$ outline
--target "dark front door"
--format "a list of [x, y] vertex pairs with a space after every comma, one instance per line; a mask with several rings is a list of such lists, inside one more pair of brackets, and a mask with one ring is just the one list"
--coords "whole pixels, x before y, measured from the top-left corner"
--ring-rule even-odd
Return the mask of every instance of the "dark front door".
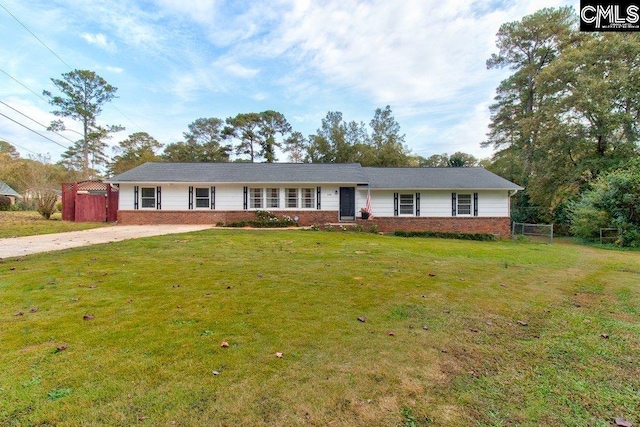
[[355, 187], [340, 187], [340, 221], [355, 221]]

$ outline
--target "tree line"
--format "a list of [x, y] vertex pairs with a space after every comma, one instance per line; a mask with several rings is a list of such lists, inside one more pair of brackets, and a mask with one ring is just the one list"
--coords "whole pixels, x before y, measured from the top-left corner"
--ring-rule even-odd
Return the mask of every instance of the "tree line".
[[[514, 72], [498, 85], [494, 104], [490, 107], [491, 121], [487, 139], [483, 144], [496, 150], [488, 168], [526, 188], [513, 199], [513, 218], [520, 222], [551, 222], [562, 225], [585, 237], [594, 235], [601, 224], [606, 223], [624, 228], [640, 226], [638, 215], [640, 191], [637, 185], [608, 185], [609, 190], [626, 188], [626, 196], [620, 194], [620, 202], [626, 199], [625, 209], [617, 208], [616, 213], [605, 204], [591, 204], [591, 214], [602, 219], [593, 223], [589, 233], [584, 233], [585, 227], [575, 227], [585, 219], [579, 215], [586, 213], [585, 204], [594, 200], [593, 190], [602, 191], [611, 176], [632, 180], [637, 171], [640, 106], [640, 35], [636, 33], [607, 32], [603, 33], [579, 32], [578, 17], [571, 7], [542, 9], [518, 21], [506, 23], [499, 28], [496, 45], [498, 49], [487, 61], [487, 69], [507, 67]], [[626, 209], [627, 215], [620, 215]]]
[[52, 113], [60, 118], [50, 123], [48, 130], [57, 132], [67, 130], [63, 118], [67, 118], [82, 124], [81, 137], [62, 153], [60, 161], [51, 166], [49, 156], [36, 155], [22, 160], [14, 146], [6, 142], [0, 143], [0, 177], [22, 192], [35, 185], [27, 175], [16, 177], [20, 170], [30, 170], [42, 163], [40, 177], [49, 176], [53, 182], [94, 179], [116, 175], [148, 161], [187, 162], [277, 162], [279, 153], [285, 154], [289, 162], [340, 163], [360, 163], [366, 166], [469, 166], [478, 164], [478, 160], [469, 154], [457, 152], [450, 156], [445, 153], [426, 158], [412, 154], [405, 142], [405, 137], [389, 106], [376, 109], [368, 127], [364, 122], [346, 121], [341, 112], [329, 111], [315, 134], [304, 136], [301, 132], [295, 131], [282, 113], [271, 110], [255, 113], [241, 113], [223, 120], [215, 117], [197, 119], [188, 125], [182, 140], [165, 145], [146, 132], [135, 132], [113, 146], [113, 156], [108, 156], [108, 142], [116, 132], [124, 131], [124, 127], [118, 124], [104, 125], [98, 123], [98, 118], [106, 104], [116, 98], [117, 89], [91, 70], [75, 70], [63, 74], [61, 79], [51, 78], [58, 94], [44, 89], [43, 94], [54, 108]]

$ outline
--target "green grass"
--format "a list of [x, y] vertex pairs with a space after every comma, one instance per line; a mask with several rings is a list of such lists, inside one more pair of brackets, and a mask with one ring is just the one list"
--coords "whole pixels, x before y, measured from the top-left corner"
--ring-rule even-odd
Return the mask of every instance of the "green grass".
[[35, 211], [0, 211], [0, 238], [17, 237], [44, 234], [83, 230], [112, 225], [104, 222], [88, 222], [78, 223], [61, 220], [61, 214], [56, 212], [48, 221]]
[[476, 425], [482, 426], [539, 425], [609, 426], [617, 416], [640, 423], [640, 253], [607, 251], [563, 243], [551, 245], [402, 238], [366, 234], [301, 231], [211, 230], [200, 232], [135, 240], [0, 261], [0, 425], [185, 425], [278, 425], [397, 426]]

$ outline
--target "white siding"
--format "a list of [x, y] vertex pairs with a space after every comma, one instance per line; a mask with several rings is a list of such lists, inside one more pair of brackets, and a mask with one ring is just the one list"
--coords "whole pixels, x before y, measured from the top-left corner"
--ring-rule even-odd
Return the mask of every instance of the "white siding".
[[509, 207], [510, 205], [508, 191], [504, 190], [505, 191], [491, 191], [479, 192], [478, 211], [478, 216], [489, 217], [510, 217], [510, 211]]
[[[394, 193], [397, 192], [401, 194], [411, 194], [420, 193], [420, 217], [452, 217], [452, 192], [464, 194], [469, 194], [478, 193], [478, 217], [509, 217], [509, 196], [507, 191], [477, 191], [469, 190], [447, 191], [409, 190], [385, 191], [371, 191], [372, 215], [380, 217], [390, 217], [394, 216]], [[358, 210], [363, 207], [366, 199], [366, 191], [359, 191], [358, 205]]]
[[[243, 210], [244, 202], [244, 184], [222, 184], [200, 183], [193, 184], [162, 183], [160, 184], [139, 184], [138, 188], [161, 186], [161, 210], [189, 210], [189, 186], [207, 188], [215, 186], [215, 210]], [[317, 185], [299, 184], [294, 185], [288, 184], [247, 184], [247, 188], [279, 188], [280, 209], [273, 208], [268, 210], [287, 210], [285, 199], [286, 195], [285, 188], [313, 188], [314, 204], [312, 209], [304, 209], [299, 207], [294, 210], [316, 210], [317, 200]], [[321, 185], [321, 210], [330, 210], [337, 211], [339, 207], [339, 186], [333, 185]], [[134, 210], [134, 184], [120, 184], [119, 195], [119, 210]], [[298, 191], [299, 206], [303, 206], [300, 200], [301, 191]]]
[[[478, 193], [478, 217], [509, 217], [509, 198], [508, 191], [477, 191], [469, 190], [447, 191], [409, 190], [372, 190], [371, 195], [372, 212], [374, 216], [383, 217], [394, 217], [394, 191], [403, 194], [411, 194], [420, 193], [420, 217], [451, 217], [451, 193], [468, 194]], [[161, 187], [162, 210], [188, 210], [189, 204], [189, 186], [200, 187], [216, 186], [215, 202], [216, 210], [243, 210], [243, 184], [213, 184], [209, 183], [195, 184], [163, 184], [143, 184], [138, 187]], [[321, 185], [321, 210], [339, 211], [339, 191], [340, 185]], [[286, 210], [286, 188], [313, 188], [315, 199], [317, 185], [267, 184], [246, 185], [250, 188], [280, 188], [280, 208], [271, 210]], [[119, 195], [119, 210], [134, 210], [134, 184], [120, 184]], [[357, 188], [356, 193], [356, 216], [366, 203], [367, 189]], [[297, 195], [300, 199], [300, 190]], [[316, 210], [315, 205], [311, 210]]]

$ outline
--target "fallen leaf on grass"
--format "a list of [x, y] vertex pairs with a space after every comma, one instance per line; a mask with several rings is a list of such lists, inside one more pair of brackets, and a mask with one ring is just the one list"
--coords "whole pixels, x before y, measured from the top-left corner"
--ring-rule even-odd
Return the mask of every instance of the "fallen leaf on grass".
[[615, 422], [616, 426], [623, 427], [632, 427], [632, 423], [628, 421], [627, 421], [623, 418], [619, 417], [615, 419]]

